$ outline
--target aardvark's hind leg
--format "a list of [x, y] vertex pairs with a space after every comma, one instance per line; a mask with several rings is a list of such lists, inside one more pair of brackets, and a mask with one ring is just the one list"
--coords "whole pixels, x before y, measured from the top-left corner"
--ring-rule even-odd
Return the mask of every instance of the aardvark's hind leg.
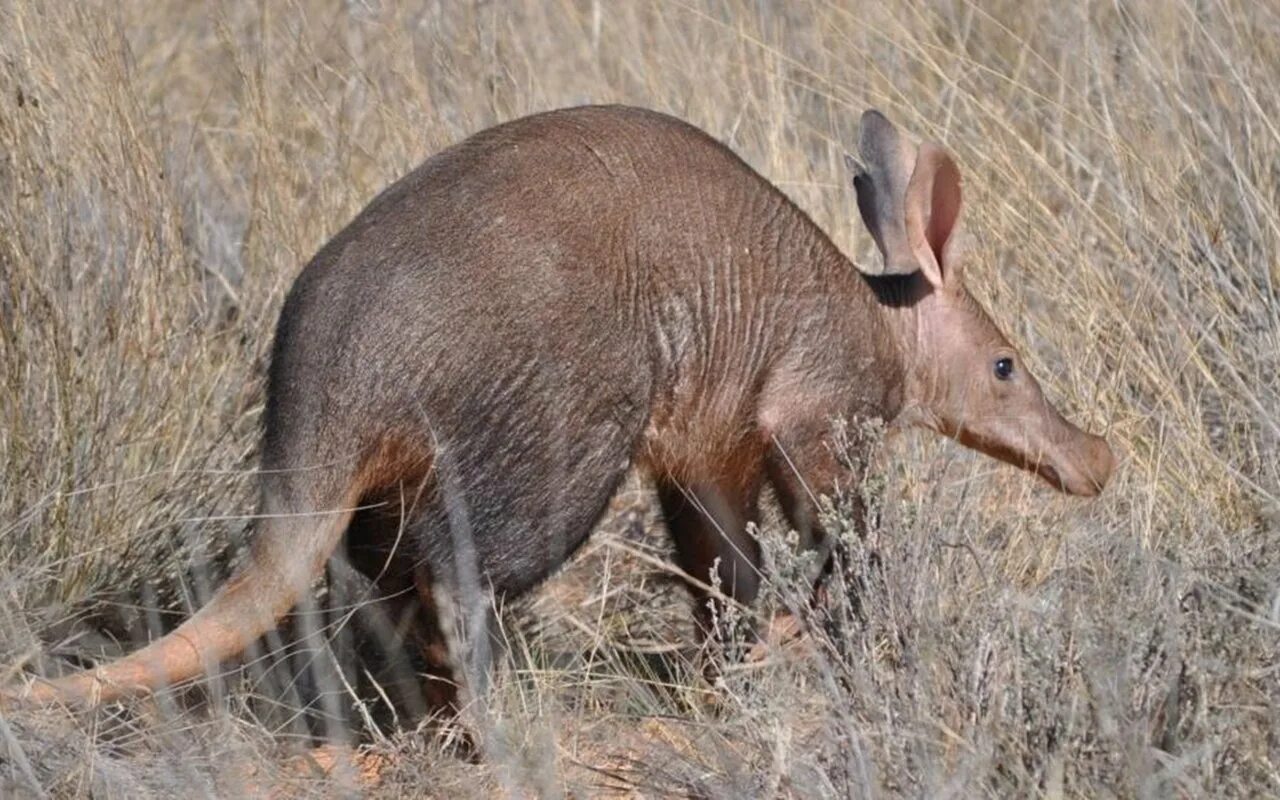
[[[752, 603], [758, 593], [761, 577], [761, 559], [759, 543], [748, 531], [748, 525], [756, 521], [760, 480], [753, 472], [735, 481], [682, 484], [668, 480], [659, 484], [658, 493], [665, 520], [674, 541], [679, 565], [692, 579], [715, 588], [734, 601], [744, 604]], [[725, 620], [726, 604], [698, 584], [690, 584], [695, 603], [695, 616], [701, 636], [711, 635], [717, 624]]]

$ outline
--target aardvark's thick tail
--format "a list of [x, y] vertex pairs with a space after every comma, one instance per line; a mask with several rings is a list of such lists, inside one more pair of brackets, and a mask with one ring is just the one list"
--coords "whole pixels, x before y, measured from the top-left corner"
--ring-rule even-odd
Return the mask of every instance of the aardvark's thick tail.
[[[191, 618], [175, 630], [133, 654], [97, 668], [50, 681], [38, 680], [26, 688], [6, 691], [4, 700], [26, 704], [62, 703], [75, 706], [93, 706], [130, 696], [150, 693], [169, 685], [184, 682], [215, 670], [219, 664], [240, 654], [261, 636], [273, 629], [284, 614], [294, 607], [320, 573], [345, 532], [354, 511], [354, 496], [334, 510], [311, 514], [266, 516], [260, 520], [250, 559], [237, 574], [217, 590], [212, 599]], [[264, 502], [264, 510], [274, 505]]]

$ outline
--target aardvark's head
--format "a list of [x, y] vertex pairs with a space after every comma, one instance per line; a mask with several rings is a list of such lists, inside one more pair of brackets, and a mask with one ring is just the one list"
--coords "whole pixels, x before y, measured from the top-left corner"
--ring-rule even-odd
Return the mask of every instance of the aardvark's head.
[[877, 111], [868, 111], [863, 115], [860, 142], [862, 168], [854, 178], [859, 209], [885, 260], [885, 277], [869, 278], [896, 307], [896, 334], [907, 365], [906, 416], [985, 454], [1037, 473], [1060, 490], [1077, 495], [1098, 495], [1110, 476], [1115, 462], [1107, 442], [1072, 425], [1049, 403], [1011, 345], [964, 286], [962, 267], [965, 245], [958, 226], [962, 206], [959, 169], [943, 148], [928, 141], [916, 147]]

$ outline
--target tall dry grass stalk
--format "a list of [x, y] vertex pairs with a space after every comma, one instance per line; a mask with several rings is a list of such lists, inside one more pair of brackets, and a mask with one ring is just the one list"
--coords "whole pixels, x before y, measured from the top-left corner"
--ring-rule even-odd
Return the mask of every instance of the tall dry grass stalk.
[[[841, 163], [862, 109], [875, 105], [912, 132], [946, 142], [961, 162], [979, 249], [968, 278], [1072, 418], [1110, 436], [1124, 463], [1104, 498], [1088, 504], [1058, 497], [1017, 472], [920, 436], [890, 440], [873, 491], [883, 513], [848, 569], [859, 594], [843, 632], [804, 655], [779, 655], [730, 675], [716, 693], [652, 656], [683, 640], [683, 598], [658, 564], [665, 546], [637, 488], [564, 576], [506, 616], [513, 649], [494, 696], [504, 755], [480, 767], [442, 755], [431, 741], [351, 714], [340, 719], [395, 757], [380, 791], [487, 794], [498, 789], [717, 796], [1189, 796], [1280, 794], [1280, 91], [1280, 6], [1230, 0], [1123, 3], [702, 2], [240, 3], [215, 8], [173, 1], [79, 4], [8, 0], [0, 5], [0, 598], [3, 664], [58, 666], [58, 656], [102, 649], [102, 633], [140, 637], [160, 623], [156, 610], [198, 605], [249, 526], [263, 366], [282, 292], [310, 255], [382, 187], [433, 152], [479, 128], [533, 111], [586, 102], [628, 102], [670, 111], [718, 135], [801, 204], [856, 259], [872, 258]], [[271, 748], [296, 726], [298, 696], [255, 687], [277, 710], [266, 714], [241, 680], [217, 705], [232, 712], [68, 720], [18, 715], [0, 734], [0, 769], [14, 790], [72, 796], [200, 791], [227, 796], [280, 781], [293, 793], [330, 791], [331, 783], [281, 770]], [[282, 659], [267, 671], [295, 675], [298, 660]], [[782, 605], [790, 591], [780, 579], [769, 602]]]

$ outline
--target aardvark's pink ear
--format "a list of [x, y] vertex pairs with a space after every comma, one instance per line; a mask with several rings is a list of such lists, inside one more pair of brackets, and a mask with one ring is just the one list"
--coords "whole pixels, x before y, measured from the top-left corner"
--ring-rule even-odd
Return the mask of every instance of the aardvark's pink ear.
[[962, 203], [959, 169], [944, 148], [927, 141], [920, 146], [914, 170], [907, 188], [905, 203], [906, 227], [912, 250], [924, 274], [935, 287], [941, 288], [944, 284], [959, 281], [958, 226]]
[[961, 199], [959, 170], [943, 148], [928, 141], [918, 148], [905, 137], [879, 111], [869, 110], [862, 117], [859, 151], [863, 162], [853, 178], [859, 210], [885, 261], [884, 274], [910, 274], [920, 270], [936, 288], [957, 280], [959, 263], [957, 243]]

